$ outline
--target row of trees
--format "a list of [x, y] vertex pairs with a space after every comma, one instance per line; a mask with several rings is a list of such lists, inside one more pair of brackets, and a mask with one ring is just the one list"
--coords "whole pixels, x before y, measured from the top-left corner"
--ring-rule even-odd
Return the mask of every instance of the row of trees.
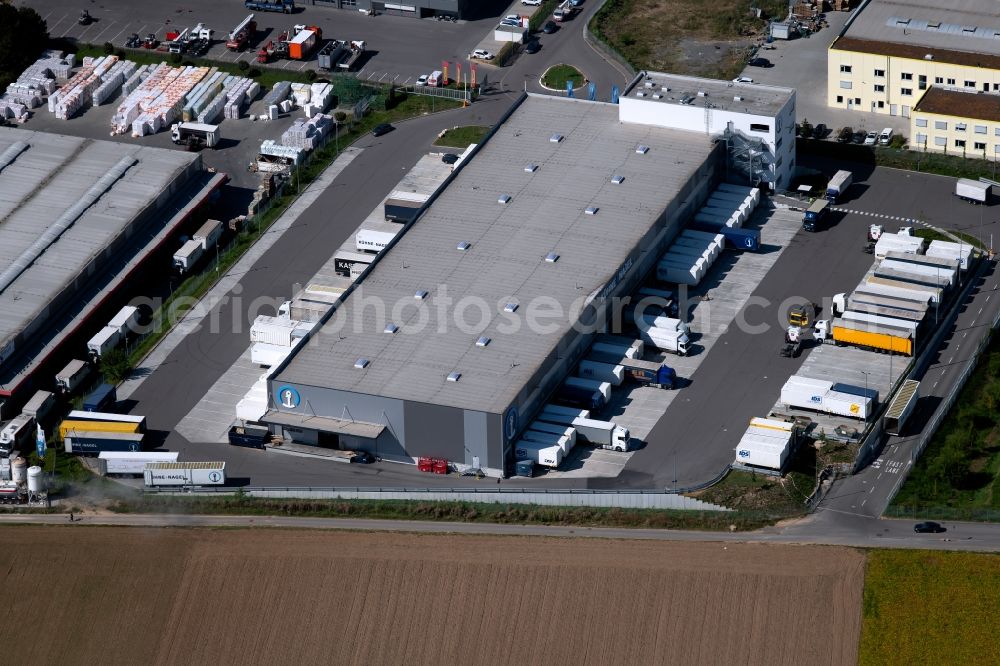
[[12, 82], [16, 79], [25, 68], [35, 61], [48, 42], [48, 35], [46, 23], [33, 8], [15, 7], [6, 0], [0, 0], [0, 94]]

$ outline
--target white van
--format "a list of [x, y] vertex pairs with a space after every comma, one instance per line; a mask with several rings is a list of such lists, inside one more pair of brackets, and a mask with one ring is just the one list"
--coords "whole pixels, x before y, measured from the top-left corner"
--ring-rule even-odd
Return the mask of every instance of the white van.
[[893, 134], [893, 130], [890, 128], [884, 128], [880, 134], [877, 142], [881, 145], [888, 145], [892, 138]]

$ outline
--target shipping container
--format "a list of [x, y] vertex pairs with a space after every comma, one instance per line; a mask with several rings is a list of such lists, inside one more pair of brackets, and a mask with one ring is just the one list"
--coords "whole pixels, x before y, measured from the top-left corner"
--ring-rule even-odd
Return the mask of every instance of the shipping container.
[[358, 231], [355, 236], [356, 249], [360, 252], [368, 252], [379, 253], [392, 241], [400, 228], [399, 225], [393, 224], [398, 228], [393, 231], [388, 231], [372, 230], [363, 228]]
[[883, 421], [885, 432], [891, 436], [904, 436], [907, 421], [912, 414], [919, 399], [919, 382], [914, 380], [905, 380], [889, 404]]
[[611, 384], [593, 379], [574, 377], [567, 377], [564, 381], [567, 386], [578, 387], [587, 390], [596, 390], [601, 394], [605, 402], [611, 401]]
[[384, 203], [384, 216], [386, 221], [406, 224], [413, 220], [419, 210], [429, 198], [429, 195], [420, 194], [398, 190], [391, 193]]
[[139, 322], [140, 313], [137, 307], [131, 306], [124, 306], [106, 326], [117, 329], [122, 337], [126, 336], [130, 333], [134, 332]]
[[169, 486], [183, 486], [224, 485], [226, 480], [225, 462], [156, 462], [146, 464], [144, 471], [145, 485], [150, 487]]
[[74, 431], [64, 439], [64, 448], [66, 453], [90, 455], [96, 455], [103, 451], [129, 451], [136, 452], [141, 451], [144, 437], [143, 433], [111, 432], [85, 431]]
[[195, 233], [192, 238], [200, 243], [204, 251], [214, 247], [222, 235], [224, 228], [222, 221], [209, 219]]
[[67, 415], [66, 420], [75, 421], [101, 421], [127, 423], [135, 424], [137, 428], [136, 432], [146, 432], [146, 417], [139, 415], [121, 414], [106, 412], [91, 412], [79, 410], [73, 410]]
[[64, 438], [77, 432], [100, 432], [123, 433], [140, 433], [140, 423], [130, 422], [112, 421], [76, 420], [66, 419], [60, 423], [58, 430], [60, 438]]
[[908, 330], [877, 326], [849, 320], [836, 319], [834, 323], [832, 333], [833, 339], [839, 343], [852, 345], [873, 350], [886, 351], [908, 356], [912, 356], [914, 352], [914, 343], [912, 332]]
[[142, 476], [146, 463], [161, 462], [176, 462], [179, 455], [178, 452], [142, 452], [102, 451], [98, 456], [98, 465], [101, 475], [129, 475]]
[[55, 394], [47, 391], [37, 391], [27, 403], [22, 410], [22, 414], [32, 417], [37, 421], [44, 422], [53, 409], [56, 405], [57, 401]]
[[117, 403], [116, 389], [114, 385], [105, 383], [98, 386], [97, 388], [84, 398], [82, 405], [84, 411], [94, 412], [107, 411], [107, 408], [112, 407]]
[[279, 316], [258, 315], [251, 326], [250, 339], [251, 343], [261, 343], [285, 347], [290, 347], [293, 342], [293, 334], [299, 324], [298, 321]]
[[88, 351], [93, 359], [99, 359], [105, 355], [117, 346], [121, 338], [121, 333], [116, 327], [105, 326], [88, 341], [87, 345]]

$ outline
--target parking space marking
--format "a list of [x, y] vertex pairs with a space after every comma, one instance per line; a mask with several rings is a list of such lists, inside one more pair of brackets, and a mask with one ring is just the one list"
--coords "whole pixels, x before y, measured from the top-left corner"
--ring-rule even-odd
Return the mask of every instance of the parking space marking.
[[107, 26], [96, 35], [95, 34], [94, 40], [96, 41], [100, 39], [100, 37], [116, 23], [115, 21], [111, 21]]

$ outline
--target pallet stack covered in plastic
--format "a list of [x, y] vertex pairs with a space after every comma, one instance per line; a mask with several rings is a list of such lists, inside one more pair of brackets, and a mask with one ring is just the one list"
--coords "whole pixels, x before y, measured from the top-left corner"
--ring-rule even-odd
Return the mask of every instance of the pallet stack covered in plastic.
[[308, 103], [301, 105], [307, 117], [312, 117], [316, 114], [325, 112], [329, 108], [333, 94], [333, 86], [328, 83], [317, 83], [311, 84], [310, 99]]
[[62, 51], [47, 50], [31, 65], [22, 72], [16, 81], [8, 86], [5, 92], [0, 98], [0, 119], [12, 118], [20, 123], [27, 120], [29, 110], [42, 105], [44, 96], [53, 94], [56, 89], [55, 79], [68, 77], [75, 59], [73, 53], [64, 58]]
[[110, 68], [102, 77], [102, 84], [93, 92], [93, 101], [94, 105], [100, 105], [105, 103], [124, 83], [137, 69], [136, 63], [129, 61], [119, 61]]
[[132, 135], [137, 137], [156, 132], [177, 120], [181, 113], [186, 96], [204, 79], [209, 72], [208, 68], [200, 67], [173, 68], [162, 62], [122, 101], [112, 119], [112, 128], [114, 133], [122, 133], [131, 128]]
[[317, 114], [309, 119], [299, 118], [294, 121], [291, 127], [282, 134], [281, 141], [282, 145], [310, 151], [316, 148], [332, 128], [332, 117], [321, 114]]
[[226, 90], [223, 110], [225, 119], [240, 119], [244, 106], [253, 100], [260, 93], [260, 85], [256, 82], [242, 77]]

